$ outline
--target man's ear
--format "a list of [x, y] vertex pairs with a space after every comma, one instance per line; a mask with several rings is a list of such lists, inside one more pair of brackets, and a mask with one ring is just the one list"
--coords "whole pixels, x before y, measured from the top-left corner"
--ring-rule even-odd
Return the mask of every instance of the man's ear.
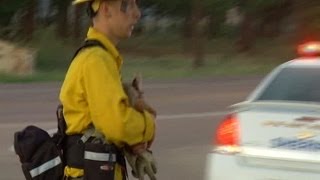
[[110, 5], [108, 2], [102, 1], [100, 5], [101, 12], [102, 12], [104, 16], [108, 17], [112, 17], [112, 15]]

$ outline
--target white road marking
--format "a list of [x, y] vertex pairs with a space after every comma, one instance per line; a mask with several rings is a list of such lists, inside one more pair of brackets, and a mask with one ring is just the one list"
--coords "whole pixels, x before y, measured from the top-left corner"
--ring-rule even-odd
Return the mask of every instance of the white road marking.
[[194, 118], [211, 117], [223, 115], [227, 114], [229, 112], [223, 111], [219, 111], [215, 112], [211, 112], [195, 113], [178, 114], [174, 115], [159, 115], [157, 118], [157, 120], [163, 120], [176, 119], [193, 118]]
[[[159, 115], [157, 118], [157, 120], [170, 120], [177, 119], [194, 118], [212, 117], [224, 115], [228, 113], [229, 112], [223, 111], [215, 111], [217, 112], [212, 112], [194, 113], [177, 114], [173, 115]], [[55, 129], [51, 129], [47, 130], [48, 134], [52, 135], [53, 134], [56, 132], [57, 132], [57, 128], [53, 128]], [[37, 124], [48, 125], [56, 125], [56, 123], [48, 122], [44, 122], [46, 123], [39, 123]], [[14, 146], [12, 145], [9, 149], [9, 151], [14, 152]], [[17, 126], [18, 124], [18, 123], [13, 123], [15, 124], [7, 124], [7, 126]], [[20, 123], [19, 123], [20, 126], [22, 124]], [[3, 125], [0, 126], [3, 127]]]

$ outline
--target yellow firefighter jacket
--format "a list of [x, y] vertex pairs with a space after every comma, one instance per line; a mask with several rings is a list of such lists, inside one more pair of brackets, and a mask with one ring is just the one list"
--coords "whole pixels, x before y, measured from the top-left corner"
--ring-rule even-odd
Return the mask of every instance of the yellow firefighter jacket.
[[[123, 60], [115, 47], [107, 37], [93, 28], [90, 28], [87, 35], [87, 39], [92, 39], [100, 41], [107, 49], [107, 51], [100, 47], [90, 47], [82, 50], [75, 58], [72, 62], [67, 73], [60, 92], [60, 100], [64, 108], [63, 113], [66, 120], [67, 128], [66, 133], [69, 135], [83, 133], [88, 127], [92, 123], [97, 130], [107, 137], [108, 142], [113, 143], [120, 148], [126, 144], [133, 145], [142, 142], [148, 142], [153, 138], [155, 129], [154, 121], [151, 115], [147, 112], [141, 113], [132, 108], [129, 104], [128, 98], [123, 89], [121, 80], [120, 71]], [[69, 167], [65, 167], [65, 176], [78, 177], [83, 175], [83, 170]], [[115, 180], [122, 180], [120, 166], [116, 164]]]

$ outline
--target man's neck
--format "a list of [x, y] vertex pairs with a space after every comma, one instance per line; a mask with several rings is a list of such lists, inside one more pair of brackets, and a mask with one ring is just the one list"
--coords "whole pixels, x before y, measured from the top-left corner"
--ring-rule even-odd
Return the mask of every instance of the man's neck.
[[115, 46], [117, 46], [118, 42], [119, 44], [119, 39], [113, 36], [111, 32], [107, 29], [103, 27], [98, 25], [99, 24], [95, 24], [94, 23], [93, 28], [105, 35], [114, 45]]

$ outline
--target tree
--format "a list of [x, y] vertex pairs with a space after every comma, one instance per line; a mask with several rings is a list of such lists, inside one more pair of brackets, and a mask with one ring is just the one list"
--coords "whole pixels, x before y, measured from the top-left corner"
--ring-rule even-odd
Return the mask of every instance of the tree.
[[318, 1], [309, 0], [301, 1], [297, 0], [293, 0], [293, 14], [295, 18], [296, 24], [296, 41], [300, 43], [305, 41], [314, 40], [320, 40], [320, 19], [319, 21], [320, 15], [320, 2]]
[[32, 39], [34, 31], [35, 31], [35, 14], [37, 3], [37, 1], [33, 0], [27, 0], [27, 2], [24, 15], [23, 14], [22, 19], [21, 23], [23, 28], [24, 26], [22, 33], [23, 31], [23, 36], [25, 37], [27, 41], [30, 41]]
[[5, 26], [9, 25], [11, 19], [14, 15], [17, 10], [23, 7], [26, 3], [25, 1], [19, 0], [3, 0], [1, 1], [0, 2], [0, 24], [1, 26]]
[[290, 4], [290, 0], [267, 0], [269, 1], [261, 0], [241, 0], [238, 4], [242, 10], [244, 14], [244, 18], [240, 27], [240, 31], [239, 36], [236, 43], [238, 51], [245, 51], [251, 49], [251, 48], [255, 41], [259, 31], [263, 32], [265, 28], [269, 28], [268, 24], [273, 24], [274, 31], [277, 31], [279, 29], [280, 23], [284, 16], [283, 12], [287, 12], [284, 9]]
[[184, 18], [184, 23], [183, 28], [181, 32], [183, 37], [185, 38], [185, 50], [192, 52], [194, 60], [193, 61], [193, 67], [195, 68], [200, 67], [204, 65], [205, 52], [205, 48], [206, 40], [208, 36], [214, 34], [224, 21], [225, 15], [226, 10], [232, 7], [236, 0], [229, 0], [227, 1], [219, 0], [171, 0], [150, 0], [146, 1], [143, 1], [143, 6], [153, 6], [157, 8], [157, 15], [169, 14], [171, 16]]
[[79, 43], [77, 42], [81, 39], [82, 27], [82, 23], [83, 19], [82, 18], [85, 11], [84, 11], [86, 7], [84, 4], [79, 4], [81, 5], [74, 6], [74, 11], [73, 28], [73, 32], [72, 32], [75, 43]]
[[13, 29], [13, 27], [18, 26], [18, 24], [12, 24], [13, 18], [15, 18], [17, 13], [26, 5], [26, 1], [18, 0], [3, 0], [1, 1], [0, 2], [0, 36], [4, 38], [8, 38], [12, 37], [9, 35], [12, 33]]
[[199, 22], [206, 16], [204, 5], [204, 0], [173, 0], [169, 1], [165, 0], [150, 0], [149, 2], [143, 1], [146, 2], [142, 5], [146, 6], [150, 5], [155, 6], [157, 10], [157, 14], [161, 16], [161, 15], [168, 14], [172, 16], [179, 17], [185, 17], [182, 35], [185, 39], [185, 46], [184, 46], [186, 50], [191, 51], [194, 57], [193, 66], [195, 68], [202, 66], [204, 63], [204, 47], [203, 34]]
[[70, 5], [71, 1], [72, 0], [54, 0], [54, 6], [57, 10], [56, 22], [57, 22], [56, 30], [56, 34], [61, 38], [65, 38], [68, 37], [69, 30], [70, 29], [65, 27], [68, 27], [68, 9]]

